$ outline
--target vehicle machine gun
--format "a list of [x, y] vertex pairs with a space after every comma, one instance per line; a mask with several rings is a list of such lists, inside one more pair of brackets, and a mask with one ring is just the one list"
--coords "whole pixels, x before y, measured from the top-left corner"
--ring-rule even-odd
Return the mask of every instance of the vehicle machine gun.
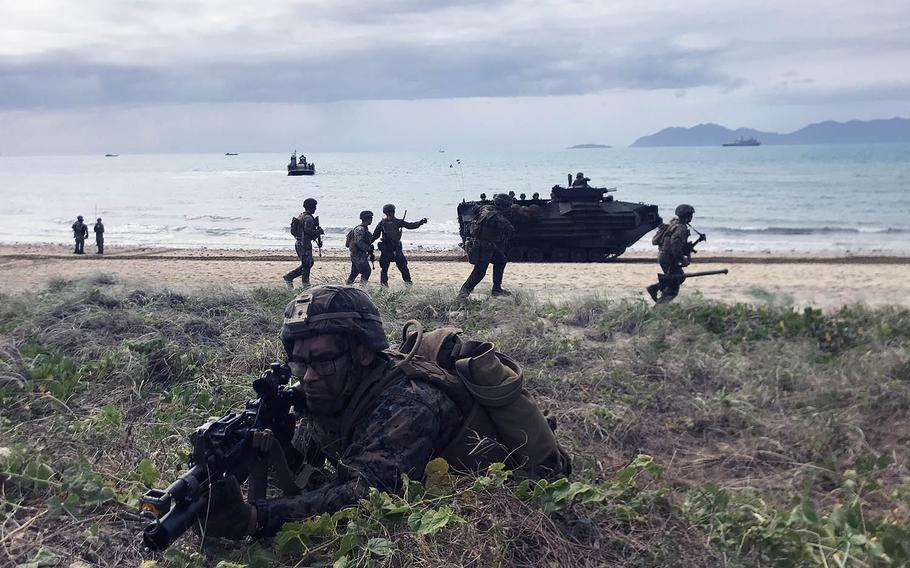
[[252, 384], [258, 398], [247, 401], [245, 409], [239, 412], [229, 412], [217, 420], [210, 421], [197, 428], [191, 435], [192, 453], [189, 459], [189, 469], [163, 490], [151, 489], [139, 498], [142, 513], [155, 519], [143, 530], [143, 541], [148, 548], [158, 551], [166, 549], [190, 527], [206, 514], [210, 489], [213, 484], [233, 475], [242, 483], [246, 479], [257, 456], [252, 447], [253, 434], [270, 429], [279, 438], [288, 437], [292, 434], [295, 421], [290, 409], [303, 407], [305, 401], [297, 389], [287, 386], [292, 373], [286, 363], [273, 363]]

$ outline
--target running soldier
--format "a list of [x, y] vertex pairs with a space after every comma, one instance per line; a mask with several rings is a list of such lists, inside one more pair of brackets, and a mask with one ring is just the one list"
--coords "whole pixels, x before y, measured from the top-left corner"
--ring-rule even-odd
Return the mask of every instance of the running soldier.
[[502, 288], [502, 283], [507, 260], [506, 253], [508, 242], [515, 230], [507, 216], [511, 209], [514, 200], [507, 194], [496, 194], [493, 198], [493, 205], [483, 205], [471, 229], [471, 240], [468, 250], [468, 260], [475, 266], [461, 288], [457, 298], [462, 300], [467, 298], [476, 286], [485, 276], [489, 265], [493, 264], [493, 284], [491, 292], [492, 296], [511, 296], [510, 292]]
[[[676, 217], [666, 226], [662, 233], [655, 235], [654, 241], [659, 247], [659, 261], [661, 269], [664, 275], [674, 277], [684, 274], [683, 268], [690, 264], [693, 244], [688, 241], [690, 234], [688, 225], [692, 221], [695, 210], [690, 204], [680, 204], [675, 210]], [[646, 287], [647, 292], [655, 302], [660, 304], [669, 302], [678, 295], [680, 287], [680, 280], [668, 279], [662, 284], [659, 282]]]
[[103, 254], [104, 248], [104, 235], [105, 229], [101, 218], [97, 218], [96, 222], [93, 229], [94, 230], [97, 249], [96, 254]]
[[87, 226], [83, 221], [83, 216], [79, 215], [77, 218], [76, 222], [73, 223], [72, 227], [75, 243], [75, 247], [74, 254], [84, 254], [84, 248], [85, 240], [88, 236], [88, 230]]
[[313, 257], [312, 242], [316, 240], [317, 244], [321, 249], [321, 236], [325, 231], [319, 226], [318, 219], [314, 216], [317, 206], [317, 200], [309, 197], [303, 202], [304, 211], [291, 221], [291, 232], [295, 239], [295, 250], [300, 260], [300, 266], [282, 277], [290, 290], [293, 288], [293, 279], [301, 276], [302, 285], [307, 288], [310, 284], [310, 272], [314, 262]]
[[427, 219], [423, 218], [415, 222], [409, 222], [395, 217], [395, 204], [385, 204], [382, 211], [386, 216], [377, 225], [372, 235], [373, 243], [381, 237], [378, 247], [381, 252], [379, 262], [381, 270], [380, 279], [381, 286], [388, 286], [388, 272], [391, 262], [395, 263], [401, 274], [404, 282], [408, 285], [412, 284], [408, 263], [401, 244], [402, 228], [411, 229], [416, 229], [427, 223]]
[[373, 212], [365, 210], [360, 213], [361, 224], [350, 231], [346, 244], [350, 251], [351, 265], [351, 271], [347, 281], [348, 286], [352, 284], [359, 274], [361, 285], [367, 285], [371, 273], [370, 260], [374, 259], [369, 227], [373, 220]]

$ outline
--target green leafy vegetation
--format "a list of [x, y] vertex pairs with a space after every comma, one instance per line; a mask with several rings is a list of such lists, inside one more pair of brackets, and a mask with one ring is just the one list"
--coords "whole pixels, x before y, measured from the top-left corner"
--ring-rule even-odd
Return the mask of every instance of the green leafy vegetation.
[[98, 276], [90, 281], [53, 280], [45, 290], [0, 298], [0, 555], [14, 566], [89, 566], [197, 567], [466, 565], [479, 566], [909, 566], [910, 540], [910, 311], [849, 305], [833, 312], [791, 308], [774, 297], [755, 305], [729, 305], [692, 298], [662, 306], [598, 296], [548, 303], [520, 293], [511, 298], [455, 303], [453, 290], [371, 289], [394, 343], [405, 319], [418, 318], [429, 328], [452, 324], [473, 337], [492, 341], [523, 364], [528, 390], [558, 425], [557, 435], [575, 459], [570, 479], [529, 480], [499, 464], [474, 478], [454, 478], [440, 459], [429, 463], [423, 479], [404, 479], [400, 496], [374, 490], [355, 507], [287, 524], [275, 538], [252, 544], [205, 541], [190, 533], [163, 555], [143, 551], [138, 537], [145, 522], [137, 513], [137, 497], [149, 487], [167, 485], [187, 465], [190, 432], [208, 418], [240, 406], [251, 393], [251, 379], [276, 356], [281, 312], [293, 294], [277, 288], [245, 291], [218, 289], [188, 294], [156, 289], [132, 289]]

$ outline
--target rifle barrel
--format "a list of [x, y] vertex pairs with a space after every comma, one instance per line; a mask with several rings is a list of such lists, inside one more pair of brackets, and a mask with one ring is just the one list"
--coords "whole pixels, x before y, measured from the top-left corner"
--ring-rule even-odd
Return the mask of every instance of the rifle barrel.
[[721, 269], [719, 270], [714, 270], [693, 272], [689, 272], [685, 274], [686, 278], [695, 277], [714, 275], [724, 274], [728, 274], [728, 269]]

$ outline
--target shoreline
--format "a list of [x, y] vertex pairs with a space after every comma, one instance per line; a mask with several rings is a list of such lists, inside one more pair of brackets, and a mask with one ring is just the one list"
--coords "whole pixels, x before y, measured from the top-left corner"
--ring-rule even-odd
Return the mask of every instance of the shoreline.
[[[77, 256], [73, 255], [71, 245], [48, 243], [33, 244], [27, 243], [0, 243], [0, 260], [76, 260], [80, 262], [119, 260], [153, 260], [166, 259], [175, 261], [258, 262], [295, 262], [297, 258], [291, 246], [286, 249], [264, 249], [258, 248], [240, 249], [199, 247], [195, 248], [182, 248], [147, 246], [105, 246], [105, 255], [97, 255], [93, 252], [94, 242], [86, 241], [86, 254]], [[808, 252], [796, 251], [764, 251], [760, 252], [731, 250], [726, 252], [707, 251], [696, 254], [693, 258], [693, 264], [715, 263], [758, 264], [878, 264], [897, 265], [910, 264], [910, 253], [903, 255], [891, 253], [827, 251]], [[656, 264], [656, 247], [654, 251], [628, 251], [618, 258], [598, 263], [535, 263], [523, 262], [514, 264], [543, 266], [558, 264], [587, 265], [644, 264]], [[409, 261], [426, 262], [464, 262], [465, 258], [460, 249], [441, 250], [404, 249]], [[347, 250], [337, 248], [329, 249], [323, 248], [322, 255], [314, 254], [315, 261], [336, 262], [349, 262]]]
[[[284, 286], [282, 276], [297, 265], [296, 257], [277, 251], [192, 250], [145, 247], [110, 247], [103, 257], [88, 252], [83, 256], [73, 255], [69, 246], [22, 246], [0, 245], [0, 291], [9, 293], [43, 289], [51, 279], [76, 279], [110, 275], [124, 285], [167, 287], [177, 289], [196, 289], [208, 287], [235, 287]], [[690, 279], [684, 284], [681, 298], [697, 296], [728, 303], [784, 303], [799, 307], [810, 306], [830, 310], [858, 302], [872, 306], [895, 305], [910, 307], [910, 257], [888, 256], [855, 256], [740, 255], [696, 257], [689, 271], [729, 269], [729, 275]], [[633, 253], [609, 263], [510, 263], [506, 270], [504, 287], [555, 301], [592, 294], [619, 299], [648, 299], [643, 288], [654, 282], [659, 269], [654, 254]], [[415, 285], [457, 290], [472, 268], [458, 253], [415, 253], [407, 255]], [[343, 283], [349, 273], [349, 257], [338, 250], [316, 257], [311, 279], [313, 283]], [[488, 297], [491, 271], [475, 291], [476, 298]], [[402, 287], [401, 277], [393, 265], [389, 278], [393, 289]], [[379, 286], [378, 262], [371, 278], [371, 285]]]

